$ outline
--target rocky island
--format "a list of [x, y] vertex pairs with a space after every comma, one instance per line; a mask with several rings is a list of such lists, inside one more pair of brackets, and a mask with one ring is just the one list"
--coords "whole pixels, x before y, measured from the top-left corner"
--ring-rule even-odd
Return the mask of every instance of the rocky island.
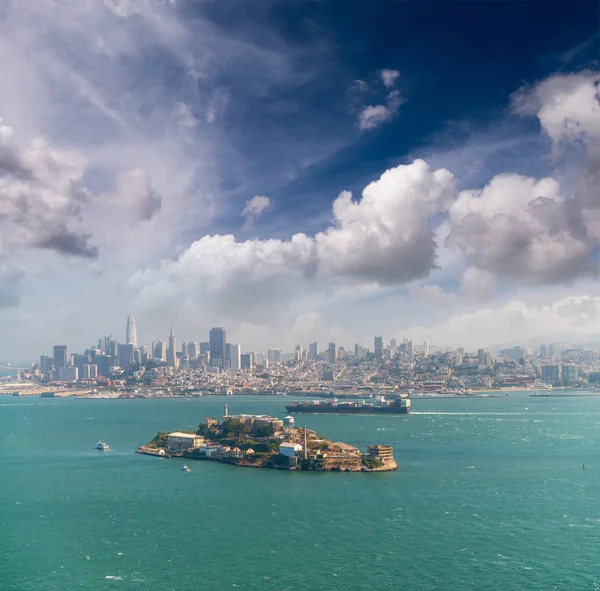
[[138, 448], [137, 453], [165, 457], [178, 457], [194, 460], [211, 460], [240, 466], [286, 470], [309, 471], [377, 472], [398, 470], [391, 447], [378, 445], [368, 446], [366, 453], [361, 453], [359, 449], [350, 445], [325, 439], [305, 427], [296, 427], [292, 416], [282, 420], [265, 415], [251, 415], [247, 414], [229, 415], [226, 404], [222, 422], [214, 418], [206, 418], [196, 432], [160, 432], [151, 442]]

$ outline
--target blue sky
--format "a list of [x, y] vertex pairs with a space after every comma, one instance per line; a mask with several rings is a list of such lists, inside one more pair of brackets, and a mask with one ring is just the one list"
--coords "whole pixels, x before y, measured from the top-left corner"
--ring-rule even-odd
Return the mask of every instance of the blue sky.
[[48, 0], [28, 4], [11, 0], [0, 11], [0, 61], [5, 65], [0, 95], [0, 320], [15, 337], [0, 344], [0, 358], [34, 358], [60, 340], [82, 349], [111, 329], [119, 338], [129, 313], [137, 316], [139, 337], [146, 342], [166, 334], [172, 322], [180, 340], [203, 340], [211, 325], [224, 325], [244, 350], [292, 346], [310, 341], [371, 344], [373, 334], [428, 340], [435, 346], [475, 346], [501, 342], [588, 337], [600, 331], [598, 279], [599, 199], [595, 194], [600, 137], [598, 86], [600, 9], [597, 2], [341, 2], [194, 2], [187, 0], [91, 0], [74, 4]]

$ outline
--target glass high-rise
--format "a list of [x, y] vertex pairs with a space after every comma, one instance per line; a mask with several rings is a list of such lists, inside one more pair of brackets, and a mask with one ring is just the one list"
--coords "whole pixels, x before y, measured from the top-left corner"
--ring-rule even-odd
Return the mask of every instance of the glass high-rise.
[[226, 351], [226, 331], [220, 327], [216, 327], [209, 330], [209, 338], [210, 356], [211, 362], [216, 359], [222, 359], [221, 363], [224, 364], [227, 358]]

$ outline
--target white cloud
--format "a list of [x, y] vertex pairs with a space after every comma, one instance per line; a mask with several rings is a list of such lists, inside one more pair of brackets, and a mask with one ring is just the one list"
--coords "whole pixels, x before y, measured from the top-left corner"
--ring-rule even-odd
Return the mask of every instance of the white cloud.
[[555, 338], [565, 335], [596, 336], [600, 331], [600, 297], [585, 295], [568, 297], [549, 304], [529, 304], [521, 300], [510, 301], [497, 308], [486, 308], [471, 312], [454, 316], [439, 324], [424, 326], [403, 327], [397, 334], [404, 334], [416, 340], [421, 340], [428, 337], [431, 343], [440, 346], [464, 346], [474, 348], [514, 342], [526, 342], [551, 336]]
[[399, 91], [395, 90], [388, 93], [386, 100], [386, 104], [374, 105], [369, 105], [361, 109], [358, 116], [358, 128], [362, 131], [375, 129], [385, 123], [389, 122], [394, 118], [398, 111], [400, 106], [405, 102]]
[[564, 141], [569, 142], [580, 139], [597, 143], [600, 139], [600, 72], [585, 71], [580, 73], [564, 74], [556, 74], [531, 87], [522, 88], [513, 95], [512, 100], [513, 109], [520, 114], [537, 116], [543, 129], [556, 145]]
[[334, 224], [325, 231], [310, 237], [300, 233], [287, 240], [248, 240], [240, 243], [232, 236], [206, 236], [195, 242], [174, 261], [167, 261], [136, 273], [130, 283], [139, 294], [139, 303], [151, 307], [156, 301], [162, 305], [189, 297], [208, 303], [222, 315], [232, 318], [263, 317], [288, 309], [292, 300], [298, 301], [307, 292], [313, 295], [331, 293], [337, 285], [374, 282], [383, 285], [401, 284], [427, 275], [435, 265], [435, 238], [429, 225], [431, 217], [448, 205], [454, 194], [454, 179], [447, 170], [430, 171], [425, 161], [416, 162], [390, 169], [364, 189], [361, 201], [353, 201], [350, 192], [343, 192], [333, 203]]
[[244, 229], [251, 229], [256, 221], [259, 219], [262, 214], [271, 210], [271, 201], [268, 197], [257, 195], [247, 201], [241, 215], [245, 218]]
[[392, 88], [395, 84], [401, 73], [397, 70], [389, 69], [383, 69], [379, 71], [382, 82], [386, 88]]

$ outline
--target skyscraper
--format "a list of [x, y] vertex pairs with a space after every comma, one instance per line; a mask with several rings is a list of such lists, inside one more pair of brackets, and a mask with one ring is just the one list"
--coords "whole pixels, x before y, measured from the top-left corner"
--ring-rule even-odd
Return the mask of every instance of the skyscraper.
[[241, 369], [241, 346], [238, 344], [230, 344], [230, 366], [231, 370], [235, 370], [236, 371]]
[[380, 359], [383, 357], [383, 337], [377, 335], [374, 339], [374, 352], [375, 358]]
[[429, 345], [428, 340], [425, 340], [423, 344], [423, 355], [424, 357], [428, 357], [429, 355]]
[[227, 358], [226, 353], [226, 331], [220, 327], [215, 327], [209, 330], [209, 347], [211, 363], [217, 359], [221, 359], [221, 367], [224, 366]]
[[135, 348], [137, 345], [136, 322], [134, 316], [127, 316], [126, 337], [126, 344], [132, 344]]
[[174, 335], [172, 327], [171, 328], [168, 345], [167, 352], [167, 366], [176, 368], [178, 364], [177, 354], [176, 347], [176, 339]]
[[60, 368], [66, 367], [68, 362], [67, 349], [67, 345], [55, 345], [53, 348], [54, 368], [58, 375]]
[[319, 343], [315, 342], [309, 344], [309, 359], [312, 360], [317, 360], [318, 356], [318, 344]]
[[338, 357], [338, 345], [333, 342], [329, 344], [328, 351], [328, 360], [330, 363], [334, 363], [337, 361]]

